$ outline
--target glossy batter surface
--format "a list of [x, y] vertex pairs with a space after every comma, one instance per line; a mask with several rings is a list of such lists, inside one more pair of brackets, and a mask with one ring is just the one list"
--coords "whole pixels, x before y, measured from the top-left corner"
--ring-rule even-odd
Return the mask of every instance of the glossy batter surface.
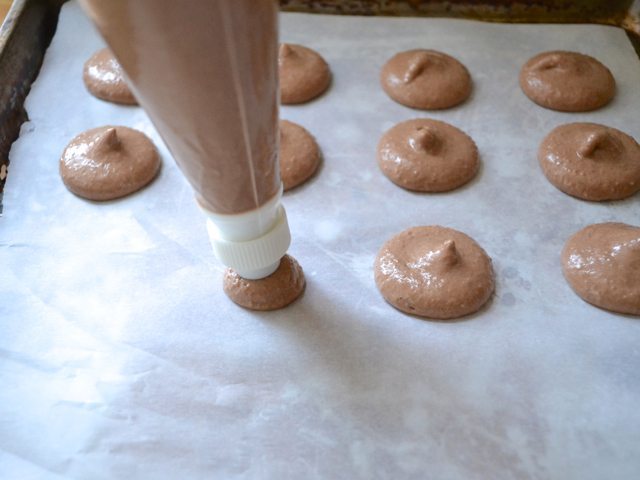
[[472, 83], [470, 74], [464, 65], [456, 59], [444, 53], [432, 50], [417, 49], [399, 53], [392, 57], [382, 68], [380, 80], [383, 89], [394, 101], [412, 108], [431, 110], [432, 109], [445, 109], [460, 104], [468, 98], [472, 89]]
[[494, 290], [494, 276], [491, 259], [475, 241], [464, 233], [449, 228], [438, 226], [413, 227], [395, 236], [383, 245], [375, 261], [375, 280], [378, 288], [386, 301], [403, 312], [435, 319], [452, 319], [476, 312], [487, 302]]
[[439, 192], [452, 190], [469, 182], [476, 174], [479, 168], [478, 150], [473, 140], [462, 131], [444, 122], [428, 119], [414, 119], [397, 124], [385, 133], [378, 144], [377, 155], [378, 164], [383, 173], [393, 182], [406, 189], [424, 192]]
[[278, 60], [281, 104], [295, 104], [304, 103], [315, 98], [327, 90], [331, 82], [331, 74], [329, 66], [322, 56], [316, 51], [301, 45], [282, 43], [279, 48]]
[[68, 189], [76, 195], [92, 200], [110, 200], [122, 197], [140, 189], [149, 183], [156, 175], [160, 167], [160, 158], [152, 141], [141, 132], [127, 127], [117, 126], [106, 126], [88, 130], [78, 135], [68, 144], [61, 157], [59, 165], [61, 178]]
[[590, 56], [574, 52], [560, 51], [551, 51], [538, 54], [525, 63], [521, 70], [520, 77], [520, 84], [523, 91], [531, 100], [543, 107], [555, 110], [571, 112], [579, 112], [595, 110], [609, 103], [615, 94], [616, 88], [615, 80], [609, 69], [596, 59]]
[[98, 98], [115, 103], [131, 105], [137, 105], [137, 102], [127, 83], [120, 65], [108, 48], [104, 48], [94, 53], [87, 61], [84, 66], [83, 75], [83, 80], [89, 92]]
[[618, 200], [628, 197], [640, 190], [640, 146], [632, 137], [617, 129], [594, 123], [573, 123], [558, 126], [544, 139], [539, 148], [538, 157], [542, 170], [549, 181], [560, 190], [572, 196], [591, 201]]
[[306, 283], [303, 271], [297, 261], [289, 255], [285, 255], [276, 271], [266, 278], [257, 280], [248, 280], [241, 277], [230, 268], [225, 271], [223, 282], [224, 291], [233, 302], [247, 309], [264, 311], [280, 309], [288, 305], [298, 298], [304, 291]]
[[579, 231], [567, 240], [562, 253], [562, 265], [564, 276], [571, 287], [583, 300], [601, 308], [616, 312], [635, 315], [640, 315], [640, 227], [619, 223], [602, 223], [589, 226]]
[[313, 136], [303, 127], [295, 123], [285, 120], [280, 120], [280, 157], [279, 157], [281, 177], [285, 191], [293, 188], [303, 183], [311, 177], [316, 172], [321, 160], [321, 156], [319, 147]]

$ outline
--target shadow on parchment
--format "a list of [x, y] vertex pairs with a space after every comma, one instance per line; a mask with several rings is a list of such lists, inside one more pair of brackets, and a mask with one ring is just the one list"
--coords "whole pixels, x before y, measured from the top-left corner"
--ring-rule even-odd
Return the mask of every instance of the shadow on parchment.
[[[371, 291], [365, 289], [360, 297], [351, 301], [342, 296], [324, 291], [311, 278], [302, 297], [286, 309], [286, 314], [275, 312], [253, 313], [257, 320], [278, 330], [310, 356], [310, 363], [320, 376], [327, 377], [348, 389], [403, 388], [407, 381], [406, 372], [415, 372], [416, 380], [422, 383], [426, 381], [439, 390], [444, 388], [437, 379], [442, 375], [435, 370], [440, 361], [432, 361], [434, 356], [443, 355], [446, 348], [432, 332], [436, 324], [440, 333], [447, 323], [453, 329], [472, 321], [480, 321], [480, 317], [491, 307], [495, 293], [479, 312], [458, 319], [448, 320], [432, 320], [399, 312], [384, 301], [379, 294], [375, 310], [365, 300], [371, 297]], [[388, 308], [388, 316], [383, 313]], [[376, 287], [372, 280], [372, 289]]]

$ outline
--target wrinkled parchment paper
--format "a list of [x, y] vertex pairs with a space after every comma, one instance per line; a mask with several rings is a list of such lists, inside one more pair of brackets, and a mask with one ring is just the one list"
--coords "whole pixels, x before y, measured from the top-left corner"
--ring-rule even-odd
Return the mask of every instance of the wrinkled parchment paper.
[[[329, 62], [335, 77], [329, 92], [307, 105], [282, 108], [281, 116], [306, 126], [317, 138], [325, 156], [322, 169], [310, 183], [284, 196], [293, 236], [291, 252], [305, 268], [308, 284], [304, 297], [285, 311], [255, 314], [234, 306], [221, 291], [221, 267], [211, 254], [203, 219], [190, 190], [142, 109], [108, 104], [89, 96], [81, 81], [82, 63], [103, 43], [75, 2], [64, 6], [59, 27], [26, 105], [30, 117], [13, 148], [0, 228], [0, 477], [8, 479], [216, 478], [285, 479], [636, 479], [640, 470], [640, 320], [602, 311], [581, 301], [562, 279], [558, 256], [566, 237], [589, 223], [613, 220], [640, 224], [640, 197], [616, 203], [587, 203], [566, 196], [547, 183], [535, 160], [538, 143], [551, 128], [568, 121], [594, 121], [617, 127], [640, 139], [640, 63], [622, 30], [601, 26], [502, 25], [443, 19], [362, 18], [282, 14], [282, 39], [316, 48]], [[476, 239], [493, 258], [497, 279], [496, 296], [482, 312], [458, 322], [432, 322], [401, 314], [385, 303], [376, 290], [371, 265], [383, 241], [409, 226], [438, 223], [462, 230]], [[412, 194], [389, 183], [375, 165], [375, 148], [380, 135], [398, 121], [422, 116], [437, 118], [460, 127], [476, 140], [484, 166], [475, 181], [458, 191], [436, 195]], [[90, 203], [68, 193], [58, 176], [58, 158], [68, 141], [81, 130], [106, 124], [122, 124], [145, 131], [160, 147], [164, 168], [154, 183], [136, 195], [109, 203]], [[549, 111], [532, 104], [519, 90], [517, 78], [521, 64], [534, 54], [547, 49], [579, 50], [601, 59], [617, 77], [619, 92], [611, 105], [594, 113], [568, 114]], [[456, 56], [469, 68], [474, 80], [474, 96], [459, 108], [435, 113], [417, 112], [390, 101], [378, 86], [378, 73], [385, 60], [398, 51], [418, 47], [435, 48]]]

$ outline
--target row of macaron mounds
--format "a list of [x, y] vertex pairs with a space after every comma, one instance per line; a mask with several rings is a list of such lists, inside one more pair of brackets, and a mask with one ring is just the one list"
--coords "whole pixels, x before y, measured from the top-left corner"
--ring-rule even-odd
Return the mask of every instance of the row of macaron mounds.
[[[375, 264], [375, 281], [383, 297], [393, 306], [406, 313], [437, 319], [457, 318], [478, 311], [488, 300], [496, 287], [490, 257], [474, 240], [462, 233], [445, 227], [429, 226], [410, 228], [391, 238], [378, 253]], [[569, 123], [555, 128], [542, 142], [539, 149], [539, 161], [545, 175], [553, 185], [571, 196], [594, 201], [623, 199], [640, 190], [640, 148], [632, 137], [614, 128], [592, 123]], [[587, 226], [569, 238], [562, 252], [562, 269], [567, 282], [580, 297], [591, 304], [620, 313], [640, 315], [640, 228], [618, 223], [606, 223]], [[414, 119], [397, 124], [384, 134], [378, 145], [378, 163], [384, 174], [395, 183], [406, 189], [427, 192], [452, 190], [470, 181], [478, 170], [479, 160], [475, 143], [464, 132], [444, 122], [428, 119]], [[615, 80], [608, 68], [592, 57], [574, 52], [553, 51], [536, 55], [521, 68], [520, 81], [521, 89], [532, 101], [545, 108], [568, 112], [590, 111], [608, 104], [616, 93]], [[384, 65], [381, 75], [382, 88], [393, 100], [410, 108], [429, 110], [449, 108], [464, 102], [469, 97], [472, 87], [471, 77], [465, 66], [451, 56], [430, 50], [412, 50], [396, 54]], [[318, 53], [304, 49], [297, 68], [304, 68], [303, 56], [312, 56], [317, 66]], [[285, 47], [286, 56], [291, 56], [293, 48]], [[409, 264], [421, 266], [408, 269]]]
[[[629, 197], [640, 190], [640, 148], [631, 136], [617, 129], [593, 123], [576, 123], [559, 126], [546, 137], [539, 149], [539, 160], [544, 174], [552, 184], [569, 195], [592, 201], [616, 200]], [[398, 186], [414, 191], [437, 192], [455, 189], [469, 182], [479, 170], [478, 154], [473, 140], [460, 130], [443, 122], [425, 119], [415, 119], [396, 125], [384, 134], [378, 145], [378, 163], [383, 173]], [[615, 79], [609, 69], [595, 58], [581, 53], [562, 51], [550, 51], [535, 55], [521, 67], [520, 86], [527, 97], [542, 107], [565, 112], [585, 112], [600, 108], [610, 102], [616, 91]], [[382, 67], [380, 79], [383, 90], [396, 102], [415, 109], [436, 110], [451, 108], [464, 102], [472, 92], [472, 79], [466, 67], [452, 56], [434, 50], [414, 49], [393, 55]], [[303, 103], [318, 97], [328, 88], [331, 78], [329, 66], [319, 53], [304, 46], [284, 43], [280, 45], [279, 58], [281, 98], [283, 104]], [[615, 158], [615, 162], [601, 162], [602, 158]]]

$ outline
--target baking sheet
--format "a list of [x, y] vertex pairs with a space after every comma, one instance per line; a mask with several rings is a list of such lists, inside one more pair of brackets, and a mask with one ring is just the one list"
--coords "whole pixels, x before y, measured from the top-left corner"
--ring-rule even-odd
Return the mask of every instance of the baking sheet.
[[[221, 267], [211, 254], [203, 218], [186, 183], [142, 109], [104, 103], [88, 95], [81, 80], [82, 64], [103, 43], [75, 2], [64, 5], [57, 33], [25, 106], [30, 116], [12, 150], [0, 239], [0, 478], [225, 478], [633, 479], [640, 469], [640, 320], [592, 308], [574, 295], [562, 278], [558, 256], [566, 237], [587, 224], [612, 220], [639, 224], [639, 197], [616, 203], [587, 203], [566, 196], [547, 183], [536, 162], [537, 143], [556, 125], [572, 121], [601, 121], [640, 138], [640, 64], [623, 31], [612, 27], [576, 25], [501, 25], [442, 19], [367, 18], [282, 14], [282, 39], [316, 48], [329, 62], [335, 77], [329, 93], [306, 105], [282, 108], [281, 116], [304, 125], [316, 136], [325, 156], [322, 169], [311, 182], [284, 196], [294, 240], [290, 252], [303, 264], [309, 285], [303, 298], [285, 310], [268, 313], [247, 312], [230, 303], [221, 290]], [[425, 321], [397, 312], [382, 300], [373, 281], [372, 262], [383, 241], [407, 227], [438, 223], [462, 230], [476, 239], [493, 258], [497, 279], [496, 297], [479, 314], [454, 322]], [[476, 139], [484, 167], [472, 184], [451, 193], [432, 195], [410, 193], [393, 185], [376, 169], [375, 146], [381, 134], [397, 122], [425, 115], [460, 127]], [[97, 205], [69, 194], [58, 177], [58, 157], [70, 139], [85, 128], [118, 123], [145, 131], [160, 148], [164, 164], [159, 178], [143, 191], [124, 199]], [[532, 55], [546, 49], [580, 50], [604, 61], [616, 76], [619, 90], [611, 105], [594, 113], [566, 114], [544, 110], [529, 102], [517, 87], [518, 68]], [[475, 92], [468, 102], [450, 111], [423, 113], [393, 103], [378, 86], [378, 73], [385, 60], [398, 51], [418, 47], [436, 48], [458, 57], [472, 72]]]

